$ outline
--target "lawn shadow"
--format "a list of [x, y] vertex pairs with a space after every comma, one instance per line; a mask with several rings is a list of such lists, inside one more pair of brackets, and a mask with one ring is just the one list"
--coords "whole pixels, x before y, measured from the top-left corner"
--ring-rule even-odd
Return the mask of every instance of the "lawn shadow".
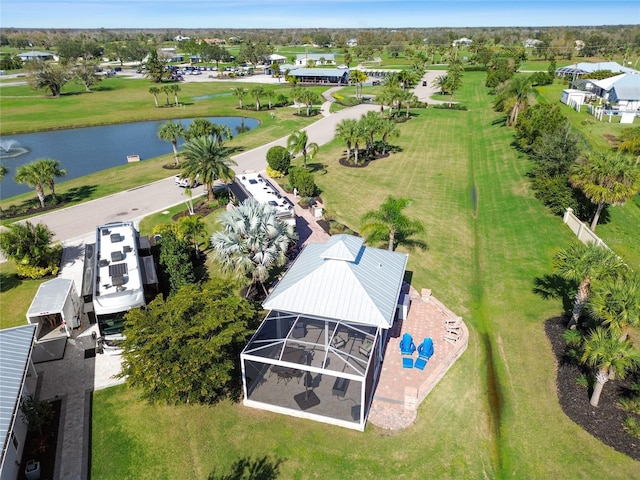
[[230, 473], [219, 473], [215, 471], [211, 472], [207, 478], [209, 480], [276, 480], [280, 475], [280, 466], [284, 460], [279, 458], [272, 459], [265, 455], [259, 458], [244, 457], [234, 462], [230, 469]]
[[555, 274], [547, 274], [543, 276], [535, 278], [533, 292], [546, 300], [549, 299], [562, 299], [563, 308], [565, 312], [570, 312], [573, 307], [573, 298], [575, 294], [576, 286], [574, 282], [565, 279], [559, 275]]
[[97, 188], [97, 185], [81, 185], [83, 186], [73, 188], [61, 194], [58, 194], [59, 199], [59, 203], [65, 203], [70, 202], [83, 201], [89, 199], [95, 192]]
[[6, 273], [2, 272], [4, 273], [0, 273], [0, 292], [4, 293], [14, 288], [18, 287], [22, 284], [22, 280], [15, 274], [10, 273]]
[[307, 170], [312, 173], [318, 173], [324, 176], [327, 172], [327, 165], [320, 163], [307, 163]]

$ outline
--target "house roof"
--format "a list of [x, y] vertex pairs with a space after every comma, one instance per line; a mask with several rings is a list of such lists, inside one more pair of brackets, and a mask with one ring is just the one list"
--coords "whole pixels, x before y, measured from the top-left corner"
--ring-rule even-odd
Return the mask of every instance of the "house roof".
[[637, 101], [640, 100], [640, 76], [627, 74], [613, 84], [612, 88], [615, 92], [616, 96], [618, 100], [633, 100]]
[[299, 77], [341, 77], [347, 73], [348, 75], [349, 69], [327, 68], [299, 68], [294, 70], [290, 70], [289, 75]]
[[36, 294], [27, 313], [27, 318], [35, 317], [50, 313], [58, 312], [62, 309], [67, 298], [68, 293], [72, 286], [74, 280], [57, 277], [40, 285]]
[[608, 70], [614, 73], [620, 72], [627, 73], [640, 73], [636, 70], [621, 65], [616, 62], [600, 62], [596, 63], [582, 62], [558, 68], [555, 73], [559, 75], [564, 74], [571, 74], [582, 75], [595, 72], [595, 71]]
[[36, 328], [36, 324], [0, 330], [0, 436], [3, 440], [2, 454], [0, 460], [2, 466], [9, 439], [9, 435], [13, 427], [14, 417], [18, 414], [19, 402], [22, 392], [23, 384], [31, 355]]
[[589, 79], [589, 81], [596, 86], [604, 90], [610, 90], [617, 81], [623, 78], [625, 74], [615, 76], [611, 77], [600, 80], [593, 80]]
[[397, 304], [403, 281], [408, 255], [400, 253], [364, 246], [361, 238], [348, 235], [335, 235], [325, 244], [315, 243], [307, 245], [281, 280], [263, 303], [264, 309], [277, 310], [348, 321], [385, 328], [390, 328], [394, 320]]
[[314, 60], [319, 60], [323, 58], [324, 58], [325, 61], [331, 61], [335, 59], [335, 54], [331, 53], [305, 53], [303, 54], [297, 54], [296, 56], [296, 60], [299, 60], [304, 58]]
[[280, 60], [286, 60], [287, 58], [288, 57], [277, 54], [271, 54], [267, 56], [266, 59], [271, 61]]
[[36, 51], [29, 51], [27, 52], [21, 53], [17, 55], [20, 58], [46, 58], [53, 57], [53, 54], [48, 52]]

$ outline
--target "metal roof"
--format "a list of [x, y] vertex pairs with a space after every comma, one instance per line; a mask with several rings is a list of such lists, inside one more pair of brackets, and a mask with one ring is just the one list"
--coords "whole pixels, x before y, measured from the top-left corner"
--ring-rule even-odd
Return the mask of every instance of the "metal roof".
[[19, 406], [18, 402], [21, 396], [24, 381], [33, 346], [36, 324], [23, 326], [0, 330], [0, 436], [3, 440], [2, 457], [0, 461], [0, 466], [4, 461], [4, 456], [15, 417], [18, 413]]
[[263, 308], [271, 310], [279, 310], [376, 326], [387, 329], [393, 324], [408, 257], [406, 254], [364, 246], [361, 238], [348, 235], [335, 235], [326, 244], [314, 243], [307, 245], [281, 280], [263, 303]]
[[51, 313], [60, 312], [64, 306], [69, 290], [72, 288], [73, 280], [64, 278], [57, 277], [40, 285], [36, 294], [27, 313], [28, 318], [40, 316]]
[[582, 75], [595, 72], [595, 71], [608, 70], [614, 73], [620, 72], [629, 73], [639, 73], [638, 71], [621, 65], [616, 62], [601, 62], [595, 63], [583, 62], [579, 62], [574, 64], [558, 68], [555, 73], [559, 75], [564, 74], [571, 74]]
[[300, 69], [291, 70], [289, 73], [290, 76], [302, 77], [300, 76], [309, 77], [341, 77], [349, 73], [349, 69], [327, 68], [298, 68]]
[[616, 100], [627, 100], [636, 101], [640, 100], [640, 76], [627, 74], [613, 84], [612, 88], [615, 92]]

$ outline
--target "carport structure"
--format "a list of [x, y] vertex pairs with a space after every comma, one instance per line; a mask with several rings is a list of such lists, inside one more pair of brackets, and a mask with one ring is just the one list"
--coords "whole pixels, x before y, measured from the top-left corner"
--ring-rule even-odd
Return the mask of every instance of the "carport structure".
[[408, 255], [364, 246], [361, 238], [348, 235], [336, 235], [325, 244], [308, 244], [262, 305], [270, 311], [241, 354], [245, 405], [360, 430], [364, 429], [383, 359], [389, 331], [395, 319]]

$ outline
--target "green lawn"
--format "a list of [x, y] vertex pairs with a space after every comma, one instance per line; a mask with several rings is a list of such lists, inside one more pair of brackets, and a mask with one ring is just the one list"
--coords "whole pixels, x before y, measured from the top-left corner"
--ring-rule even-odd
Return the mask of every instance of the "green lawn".
[[10, 261], [0, 263], [0, 328], [4, 329], [27, 324], [26, 314], [33, 298], [37, 291], [39, 286], [50, 278], [35, 280], [17, 278], [15, 262]]
[[[464, 112], [430, 109], [418, 111], [412, 120], [400, 126], [402, 136], [393, 142], [402, 150], [363, 169], [342, 168], [337, 161], [345, 147], [336, 141], [321, 149], [314, 161], [326, 165], [326, 174], [317, 177], [328, 212], [357, 230], [359, 216], [380, 204], [386, 195], [405, 195], [415, 200], [406, 213], [425, 222], [428, 250], [410, 252], [409, 268], [415, 288], [431, 288], [436, 296], [464, 318], [472, 331], [468, 350], [422, 404], [415, 424], [402, 432], [387, 432], [370, 425], [361, 433], [250, 409], [228, 402], [212, 406], [150, 406], [136, 400], [136, 392], [118, 387], [94, 393], [91, 478], [205, 478], [212, 472], [228, 474], [231, 464], [243, 458], [281, 459], [281, 478], [423, 478], [426, 472], [434, 478], [636, 478], [639, 464], [601, 444], [564, 416], [558, 404], [555, 388], [555, 361], [544, 333], [544, 321], [561, 313], [561, 302], [543, 300], [532, 293], [534, 278], [549, 272], [552, 254], [575, 239], [561, 219], [550, 215], [533, 197], [525, 181], [529, 162], [510, 147], [513, 131], [493, 122], [500, 118], [491, 109], [481, 73], [465, 73], [463, 90], [455, 96], [471, 110]], [[601, 231], [637, 253], [637, 228], [623, 218], [622, 228]], [[640, 204], [631, 201], [612, 215], [611, 227], [622, 217], [639, 218]]]

